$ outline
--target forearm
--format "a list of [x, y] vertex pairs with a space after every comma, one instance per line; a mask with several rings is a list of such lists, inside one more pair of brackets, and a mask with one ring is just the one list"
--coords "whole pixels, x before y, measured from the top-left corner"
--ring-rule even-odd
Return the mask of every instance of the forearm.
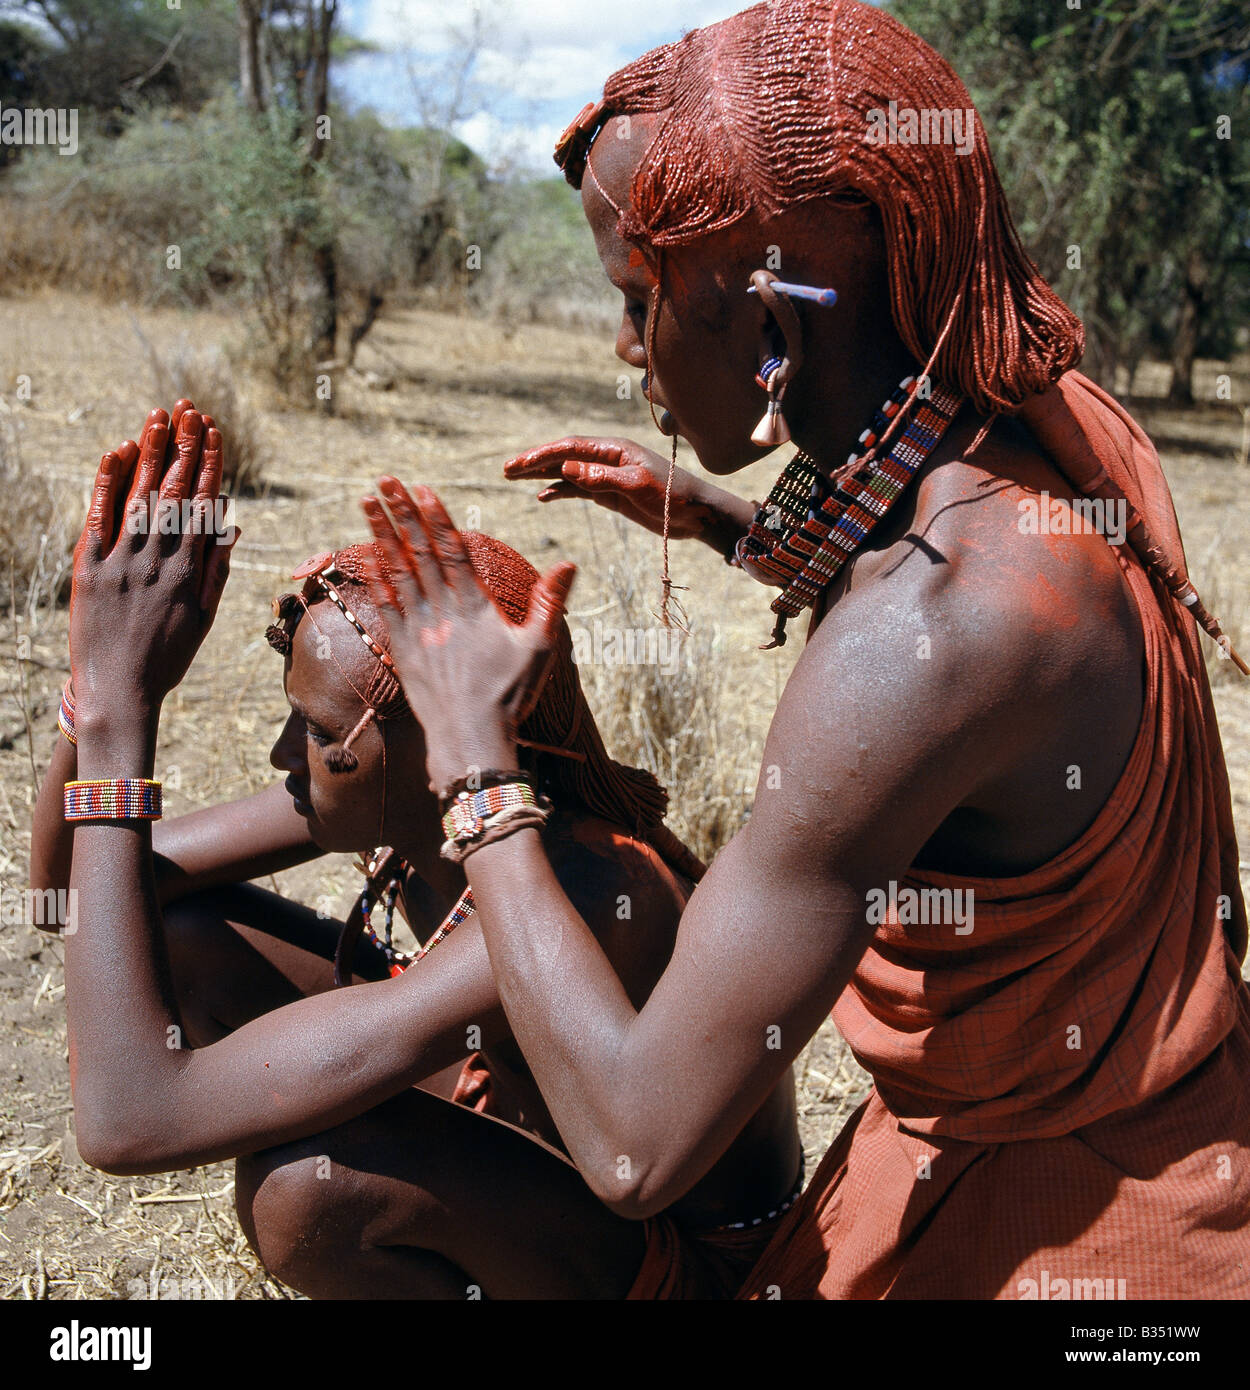
[[154, 868], [160, 902], [164, 905], [198, 891], [227, 884], [250, 881], [309, 861], [324, 853], [312, 840], [305, 820], [294, 812], [290, 796], [279, 782], [252, 796], [156, 823], [153, 828]]
[[[77, 776], [77, 755], [75, 746], [62, 735], [58, 734], [48, 769], [42, 782], [33, 812], [29, 875], [31, 888], [39, 892], [46, 890], [60, 891], [69, 886], [73, 848], [73, 827], [63, 817], [63, 785]], [[62, 924], [39, 922], [40, 926], [50, 929]]]
[[[79, 822], [75, 828], [71, 886], [78, 894], [78, 930], [67, 936], [65, 969], [71, 1080], [83, 1150], [93, 1150], [100, 1126], [117, 1121], [130, 1096], [142, 1094], [145, 1104], [160, 1104], [160, 1092], [183, 1067], [187, 1054], [181, 1050], [181, 1025], [174, 1000], [152, 868], [150, 823], [138, 820]], [[157, 722], [155, 716], [136, 716], [123, 727], [97, 725], [80, 717], [78, 761], [82, 778], [151, 777], [154, 761]]]
[[[165, 1060], [155, 1081], [123, 1071], [108, 1086], [114, 1109], [95, 1126], [94, 1147], [82, 1149], [88, 1162], [114, 1173], [160, 1172], [199, 1166], [313, 1135], [340, 1125], [464, 1058], [472, 1050], [466, 1029], [474, 1027], [473, 1046], [489, 1045], [508, 1031], [496, 997], [465, 1008], [464, 994], [444, 971], [422, 970], [415, 975], [316, 995], [272, 1011], [208, 1047], [175, 1055], [176, 1065]], [[88, 1059], [79, 1059], [80, 1075]]]
[[[318, 1132], [352, 1118], [470, 1052], [467, 1026], [474, 1025], [483, 1044], [500, 1037], [506, 1029], [481, 935], [468, 924], [402, 979], [317, 995], [265, 1015], [204, 1050], [187, 1050], [172, 988], [150, 853], [147, 822], [84, 822], [77, 827], [71, 880], [79, 895], [79, 930], [67, 940], [66, 979], [72, 1078], [79, 1149], [88, 1162], [115, 1173], [165, 1171], [234, 1156]], [[83, 776], [149, 776], [155, 743], [155, 723], [119, 734], [81, 735]]]
[[[254, 796], [154, 823], [152, 830], [153, 870], [159, 902], [164, 905], [207, 888], [252, 880], [302, 864], [325, 853], [310, 838], [306, 822], [294, 812], [289, 795], [279, 782]], [[33, 811], [29, 885], [36, 890], [62, 890], [69, 886], [75, 831], [63, 814], [63, 784], [78, 777], [77, 748], [64, 737], [59, 737]], [[51, 928], [54, 923], [36, 923]]]
[[521, 831], [468, 857], [466, 864], [498, 990], [510, 1029], [524, 1054], [570, 1154], [588, 1184], [605, 1201], [627, 1212], [631, 1194], [645, 1185], [647, 1173], [658, 1165], [672, 1135], [659, 1117], [646, 1069], [635, 1065], [632, 1056], [638, 1015], [602, 947], [569, 901], [549, 863], [537, 831]]

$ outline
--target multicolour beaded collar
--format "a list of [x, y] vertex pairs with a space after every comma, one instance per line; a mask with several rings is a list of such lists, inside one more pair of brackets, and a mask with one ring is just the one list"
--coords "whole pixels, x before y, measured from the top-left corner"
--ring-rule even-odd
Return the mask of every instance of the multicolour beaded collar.
[[[800, 451], [788, 464], [736, 548], [737, 563], [762, 582], [782, 584], [782, 591], [770, 606], [778, 618], [768, 648], [785, 644], [785, 621], [813, 605], [894, 504], [932, 452], [963, 405], [964, 397], [935, 386], [926, 398], [917, 394], [916, 378], [908, 376], [879, 410], [848, 458], [846, 467], [864, 463], [835, 487], [810, 456]], [[895, 418], [910, 400], [909, 417], [882, 457], [873, 453]]]

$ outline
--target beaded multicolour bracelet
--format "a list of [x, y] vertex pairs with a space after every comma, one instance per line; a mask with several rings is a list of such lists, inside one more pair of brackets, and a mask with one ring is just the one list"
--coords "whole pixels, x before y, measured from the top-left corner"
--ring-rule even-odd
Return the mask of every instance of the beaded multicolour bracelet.
[[440, 797], [441, 814], [445, 814], [452, 804], [465, 796], [484, 789], [512, 783], [532, 784], [531, 775], [523, 769], [479, 768], [454, 781]]
[[527, 827], [540, 828], [551, 814], [552, 804], [544, 797], [538, 796], [529, 782], [514, 782], [484, 789], [475, 793], [461, 792], [443, 817], [442, 822], [446, 839], [440, 851], [441, 856], [457, 863], [482, 846]]
[[96, 819], [160, 819], [163, 813], [161, 781], [141, 778], [74, 780], [64, 785], [64, 817], [70, 821]]
[[467, 840], [481, 833], [487, 820], [506, 810], [520, 806], [536, 807], [538, 803], [533, 786], [525, 781], [517, 780], [484, 788], [475, 792], [462, 791], [457, 794], [442, 817], [442, 825], [445, 837], [449, 841]]
[[58, 727], [71, 744], [77, 744], [74, 719], [75, 713], [75, 705], [72, 687], [72, 675], [65, 683], [58, 712]]

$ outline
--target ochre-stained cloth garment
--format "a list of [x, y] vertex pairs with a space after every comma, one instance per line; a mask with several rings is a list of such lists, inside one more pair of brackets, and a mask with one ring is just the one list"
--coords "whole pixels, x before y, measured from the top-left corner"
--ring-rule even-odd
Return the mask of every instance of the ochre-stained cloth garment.
[[646, 1243], [643, 1261], [626, 1300], [731, 1300], [785, 1218], [781, 1215], [757, 1226], [696, 1232], [663, 1213], [644, 1221]]
[[[739, 1297], [825, 1298], [1250, 1297], [1250, 1002], [1239, 969], [1248, 940], [1227, 776], [1196, 627], [1184, 609], [1123, 545], [1116, 550], [1141, 616], [1145, 642], [1143, 715], [1130, 758], [1106, 806], [1076, 842], [1045, 866], [1015, 878], [960, 878], [913, 870], [899, 888], [974, 891], [974, 930], [958, 935], [950, 923], [902, 926], [892, 907], [834, 1010], [834, 1020], [877, 1085], [835, 1142], [741, 1289]], [[1179, 552], [1179, 535], [1167, 485], [1150, 441], [1115, 402], [1075, 372], [1021, 414], [1061, 470], [1072, 450], [1089, 447], [1162, 543]]]

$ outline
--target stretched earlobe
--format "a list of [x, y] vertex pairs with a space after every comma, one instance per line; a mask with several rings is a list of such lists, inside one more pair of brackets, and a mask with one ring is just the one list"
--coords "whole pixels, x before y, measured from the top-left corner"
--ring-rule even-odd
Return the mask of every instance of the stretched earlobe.
[[766, 412], [757, 425], [751, 436], [752, 442], [760, 447], [774, 448], [787, 442], [791, 439], [790, 431], [781, 409], [781, 396], [788, 379], [783, 374], [787, 359], [771, 357], [762, 366], [754, 379], [768, 389], [769, 397]]
[[758, 270], [751, 275], [751, 285], [773, 317], [785, 340], [783, 357], [770, 356], [762, 365], [756, 377], [756, 382], [767, 387], [769, 395], [768, 408], [752, 433], [750, 441], [759, 447], [773, 448], [790, 441], [791, 433], [782, 411], [783, 399], [787, 388], [802, 364], [803, 356], [802, 326], [794, 306], [772, 287], [778, 276], [767, 270]]

